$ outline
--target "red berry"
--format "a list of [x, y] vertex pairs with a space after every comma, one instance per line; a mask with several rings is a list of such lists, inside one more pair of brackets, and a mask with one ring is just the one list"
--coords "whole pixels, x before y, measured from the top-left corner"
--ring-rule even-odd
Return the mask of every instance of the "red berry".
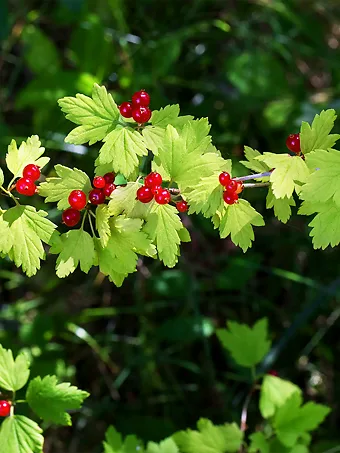
[[231, 205], [235, 203], [238, 199], [238, 195], [234, 192], [232, 192], [224, 191], [223, 196], [224, 201], [229, 205]]
[[30, 164], [26, 166], [23, 171], [23, 177], [35, 181], [39, 179], [41, 174], [40, 170], [38, 166], [33, 164]]
[[8, 401], [4, 400], [1, 400], [0, 403], [0, 416], [2, 417], [6, 417], [10, 415], [11, 409], [12, 404]]
[[108, 184], [107, 183], [103, 189], [103, 192], [105, 196], [105, 197], [109, 197], [114, 190], [116, 189], [116, 185], [112, 183]]
[[269, 370], [267, 374], [274, 376], [279, 376], [279, 372], [278, 374], [277, 370], [273, 369], [271, 370]]
[[300, 134], [291, 134], [287, 137], [286, 141], [286, 145], [289, 150], [297, 154], [298, 154], [301, 152], [300, 141]]
[[236, 181], [232, 179], [231, 179], [229, 183], [226, 186], [226, 190], [228, 193], [235, 192], [237, 188], [238, 184], [237, 185], [237, 181]]
[[76, 209], [72, 208], [67, 208], [62, 214], [62, 220], [65, 225], [69, 227], [72, 227], [79, 223], [81, 216], [80, 212]]
[[89, 194], [89, 199], [92, 204], [96, 205], [103, 204], [105, 201], [106, 196], [105, 195], [103, 191], [103, 190], [96, 188], [94, 189], [92, 189]]
[[154, 195], [153, 194], [151, 188], [145, 186], [141, 186], [137, 191], [137, 199], [143, 203], [148, 203], [152, 200]]
[[104, 188], [106, 184], [104, 177], [100, 176], [96, 176], [93, 180], [93, 186], [96, 188]]
[[115, 174], [113, 172], [109, 172], [107, 173], [103, 176], [106, 183], [106, 184], [110, 184], [114, 182], [115, 178]]
[[176, 203], [176, 207], [178, 211], [183, 213], [187, 211], [188, 211], [188, 203], [186, 201], [182, 200]]
[[237, 186], [235, 192], [237, 194], [241, 193], [243, 191], [244, 187], [242, 183], [243, 182], [237, 181]]
[[151, 187], [151, 190], [154, 195], [160, 191], [161, 189], [162, 191], [162, 186], [155, 186]]
[[132, 102], [134, 105], [135, 106], [139, 106], [148, 107], [150, 103], [150, 96], [145, 90], [141, 90], [139, 91], [134, 93], [132, 97]]
[[162, 182], [163, 182], [162, 177], [159, 173], [155, 172], [152, 172], [146, 176], [144, 180], [144, 185], [151, 188], [157, 186], [161, 186]]
[[70, 194], [68, 198], [68, 201], [71, 207], [75, 209], [80, 211], [81, 210], [85, 207], [87, 203], [87, 199], [85, 193], [81, 190], [73, 190]]
[[222, 186], [227, 186], [229, 183], [231, 179], [230, 174], [227, 172], [222, 172], [219, 176], [219, 181]]
[[120, 106], [119, 108], [120, 112], [121, 115], [126, 118], [131, 118], [132, 116], [132, 114], [133, 106], [131, 102], [123, 102]]
[[16, 189], [20, 194], [28, 196], [33, 196], [36, 192], [36, 186], [32, 180], [27, 178], [20, 178], [16, 183]]
[[159, 191], [155, 194], [155, 201], [159, 204], [164, 205], [169, 203], [171, 198], [171, 197], [170, 193], [168, 189], [163, 189]]
[[134, 121], [140, 124], [145, 123], [149, 121], [151, 117], [151, 111], [148, 107], [138, 106], [133, 109], [132, 114]]

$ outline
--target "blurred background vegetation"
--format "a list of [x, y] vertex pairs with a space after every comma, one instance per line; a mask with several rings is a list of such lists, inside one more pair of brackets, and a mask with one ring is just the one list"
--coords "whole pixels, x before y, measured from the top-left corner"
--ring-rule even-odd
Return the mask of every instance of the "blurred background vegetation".
[[[281, 376], [290, 379], [302, 387], [306, 397], [332, 405], [333, 411], [313, 443], [313, 453], [324, 452], [339, 444], [340, 402], [339, 327], [339, 250], [313, 251], [306, 220], [294, 215], [287, 225], [282, 225], [268, 212], [265, 227], [257, 230], [254, 247], [245, 255], [228, 240], [219, 240], [210, 222], [200, 217], [184, 219], [192, 234], [192, 243], [184, 245], [179, 265], [171, 271], [148, 259], [140, 260], [138, 273], [130, 277], [119, 290], [94, 271], [85, 276], [78, 271], [67, 280], [58, 280], [54, 273], [54, 258], [50, 256], [37, 277], [28, 279], [8, 261], [2, 260], [0, 266], [0, 343], [17, 351], [25, 349], [32, 358], [33, 375], [55, 373], [62, 379], [69, 379], [92, 394], [81, 414], [76, 416], [73, 428], [47, 428], [45, 453], [97, 453], [107, 425], [113, 424], [124, 433], [135, 433], [149, 440], [158, 440], [181, 428], [192, 426], [199, 416], [206, 416], [217, 422], [239, 420], [242, 403], [247, 392], [249, 376], [226, 357], [214, 334], [215, 328], [223, 326], [228, 318], [251, 324], [264, 315], [269, 318], [274, 346], [263, 368], [276, 368]], [[189, 0], [158, 1], [154, 0], [0, 0], [0, 158], [2, 163], [11, 137], [19, 141], [33, 134], [39, 134], [51, 157], [48, 174], [56, 163], [78, 167], [93, 175], [93, 162], [98, 149], [65, 145], [63, 139], [72, 126], [65, 120], [56, 103], [58, 98], [80, 92], [90, 94], [94, 82], [106, 85], [118, 103], [129, 98], [136, 89], [145, 88], [151, 93], [153, 109], [172, 103], [179, 103], [183, 113], [210, 117], [214, 143], [226, 157], [234, 160], [238, 174], [245, 173], [237, 161], [242, 157], [245, 144], [263, 151], [285, 152], [285, 136], [297, 132], [301, 120], [310, 121], [324, 106], [338, 109], [340, 102], [340, 4], [338, 0]], [[246, 195], [261, 213], [265, 210], [265, 188]], [[250, 409], [250, 426], [259, 423], [255, 399]], [[51, 220], [59, 221], [61, 216], [51, 204], [49, 208]]]

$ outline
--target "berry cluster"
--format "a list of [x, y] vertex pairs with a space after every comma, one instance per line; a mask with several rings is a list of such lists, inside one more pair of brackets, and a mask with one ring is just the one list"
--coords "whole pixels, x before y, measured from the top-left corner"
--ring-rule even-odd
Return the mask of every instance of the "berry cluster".
[[237, 181], [231, 178], [230, 174], [226, 172], [222, 172], [219, 176], [219, 181], [220, 183], [225, 189], [223, 193], [223, 198], [225, 202], [229, 205], [231, 205], [237, 202], [239, 197], [238, 198], [239, 193], [241, 193], [243, 189], [243, 184], [239, 181]]
[[124, 102], [119, 106], [120, 114], [125, 118], [132, 118], [136, 123], [141, 124], [145, 123], [149, 121], [152, 113], [149, 107], [150, 101], [150, 96], [145, 90], [141, 90], [134, 93], [132, 97], [132, 102]]
[[286, 141], [286, 145], [288, 149], [292, 152], [296, 154], [300, 154], [301, 153], [300, 138], [300, 134], [291, 134], [287, 137]]
[[146, 176], [144, 180], [144, 185], [137, 190], [137, 199], [143, 203], [148, 203], [154, 198], [157, 203], [164, 205], [170, 203], [171, 197], [169, 190], [164, 188], [161, 186], [162, 182], [162, 176], [156, 172], [152, 172]]
[[0, 400], [0, 417], [6, 417], [10, 415], [11, 410], [11, 406], [12, 406], [10, 402], [5, 400]]
[[176, 207], [178, 211], [183, 213], [188, 211], [188, 209], [189, 207], [187, 202], [183, 200], [176, 202]]
[[20, 195], [33, 196], [37, 192], [37, 188], [35, 182], [39, 179], [41, 174], [40, 170], [38, 166], [33, 164], [29, 164], [24, 168], [23, 173], [23, 177], [19, 179], [16, 183], [16, 189]]
[[[105, 174], [104, 176], [98, 176], [93, 179], [93, 184], [94, 188], [89, 193], [89, 201], [94, 205], [103, 204], [106, 200], [116, 188], [116, 185], [114, 184], [115, 174], [110, 172]], [[63, 212], [62, 217], [63, 223], [68, 226], [72, 227], [78, 224], [81, 218], [80, 211], [84, 209], [87, 204], [87, 197], [83, 190], [73, 190], [68, 197], [70, 207]]]

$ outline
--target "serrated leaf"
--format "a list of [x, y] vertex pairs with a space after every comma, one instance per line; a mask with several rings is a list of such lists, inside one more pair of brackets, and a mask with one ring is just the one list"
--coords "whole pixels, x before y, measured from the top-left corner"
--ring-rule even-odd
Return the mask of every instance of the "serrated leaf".
[[14, 361], [13, 355], [11, 350], [6, 350], [0, 344], [0, 388], [14, 392], [21, 389], [27, 382], [30, 373], [29, 368], [30, 364], [27, 358], [24, 354], [19, 354]]
[[24, 416], [16, 415], [5, 419], [0, 428], [0, 443], [2, 451], [8, 453], [42, 453], [44, 441], [41, 428], [32, 420]]
[[0, 253], [7, 254], [8, 254], [11, 249], [13, 245], [13, 239], [10, 228], [9, 223], [4, 220], [3, 215], [0, 215]]
[[179, 453], [178, 447], [173, 439], [169, 437], [169, 438], [166, 439], [160, 442], [161, 443], [149, 442], [147, 445], [146, 452], [149, 453]]
[[109, 224], [110, 214], [108, 206], [104, 204], [97, 206], [96, 211], [96, 228], [99, 234], [100, 240], [102, 247], [106, 247], [106, 246], [108, 242], [111, 232]]
[[264, 153], [262, 156], [258, 156], [256, 159], [267, 164], [270, 168], [274, 168], [270, 176], [270, 181], [272, 185], [272, 189], [275, 197], [280, 198], [291, 197], [295, 189], [298, 194], [301, 184], [306, 182], [310, 172], [304, 160], [298, 156], [292, 156], [285, 154]]
[[269, 171], [271, 168], [264, 162], [260, 161], [256, 158], [263, 155], [258, 151], [255, 149], [250, 148], [252, 147], [245, 146], [244, 149], [244, 153], [247, 160], [245, 161], [240, 161], [240, 163], [244, 165], [247, 168], [256, 172], [257, 173], [261, 173]]
[[65, 411], [81, 409], [80, 408], [83, 402], [89, 395], [88, 393], [77, 388], [69, 383], [58, 383], [57, 377], [48, 375], [43, 378], [37, 377], [30, 381], [26, 394], [27, 401], [32, 410], [41, 418], [45, 421], [61, 425], [68, 426], [72, 425], [71, 416]]
[[8, 168], [15, 178], [22, 176], [22, 172], [26, 165], [30, 164], [34, 164], [42, 168], [51, 160], [47, 157], [41, 157], [45, 151], [45, 147], [41, 147], [41, 143], [37, 135], [32, 135], [34, 136], [29, 137], [26, 142], [24, 140], [21, 144], [19, 148], [17, 148], [16, 140], [12, 140], [8, 147], [8, 151], [6, 155], [6, 163]]
[[274, 215], [283, 223], [287, 223], [287, 222], [291, 216], [292, 210], [291, 212], [291, 207], [296, 205], [293, 197], [289, 198], [286, 197], [282, 198], [276, 198], [273, 193], [273, 192], [270, 186], [267, 196], [266, 201], [266, 205], [267, 209], [274, 208]]
[[274, 415], [275, 411], [284, 404], [291, 395], [295, 392], [301, 393], [300, 388], [289, 381], [284, 380], [278, 377], [270, 375], [266, 375], [263, 380], [261, 387], [260, 399], [259, 406], [261, 414], [264, 418], [268, 418]]
[[121, 214], [124, 214], [129, 217], [134, 218], [141, 218], [145, 219], [150, 211], [154, 203], [152, 202], [145, 204], [137, 200], [137, 190], [143, 185], [138, 181], [134, 182], [128, 182], [125, 187], [121, 186], [116, 188], [114, 192], [111, 195], [111, 199], [108, 205], [110, 214], [113, 216], [117, 216]]
[[212, 422], [206, 419], [200, 419], [197, 425], [198, 431], [196, 431], [189, 429], [175, 433], [173, 437], [181, 452], [186, 453], [224, 453], [228, 452], [232, 453], [238, 451], [243, 439], [243, 433], [235, 423], [216, 426], [212, 424]]
[[112, 167], [116, 173], [122, 173], [125, 177], [129, 177], [139, 165], [139, 157], [148, 155], [148, 152], [143, 137], [136, 131], [127, 127], [118, 126], [104, 138], [104, 144], [99, 152], [99, 156], [96, 161], [96, 166], [112, 163]]
[[88, 273], [91, 268], [95, 263], [96, 257], [93, 238], [88, 233], [81, 229], [76, 230], [71, 230], [66, 233], [61, 235], [58, 241], [52, 244], [50, 251], [53, 254], [59, 254], [56, 264], [56, 273], [59, 278], [63, 278], [74, 272], [78, 265], [83, 272]]
[[316, 115], [311, 126], [306, 122], [302, 122], [301, 126], [300, 137], [301, 150], [304, 155], [314, 150], [319, 149], [327, 150], [328, 148], [332, 148], [336, 141], [340, 138], [340, 134], [335, 134], [329, 135], [334, 125], [335, 120], [337, 116], [334, 109], [329, 109]]
[[68, 198], [72, 190], [83, 190], [87, 195], [92, 188], [91, 182], [87, 174], [80, 170], [75, 168], [72, 169], [58, 164], [54, 167], [58, 177], [47, 178], [46, 182], [40, 184], [39, 191], [40, 195], [46, 198], [45, 202], [58, 202], [57, 207], [60, 210], [66, 210], [69, 206]]
[[77, 94], [76, 97], [64, 97], [58, 101], [59, 105], [64, 113], [66, 114], [66, 118], [79, 126], [69, 133], [65, 140], [66, 142], [74, 144], [83, 144], [88, 142], [91, 145], [104, 139], [108, 134], [116, 125], [119, 118], [119, 111], [115, 102], [110, 94], [108, 94], [105, 87], [94, 84], [91, 98], [82, 94]]
[[252, 367], [261, 362], [264, 357], [268, 352], [272, 343], [268, 338], [268, 327], [267, 319], [263, 318], [255, 323], [252, 328], [247, 325], [232, 321], [227, 321], [227, 329], [217, 329], [217, 335], [224, 348], [228, 350], [237, 364], [246, 367]]
[[301, 435], [305, 433], [313, 430], [321, 424], [330, 411], [330, 408], [323, 405], [310, 402], [302, 406], [302, 398], [300, 394], [295, 392], [277, 411], [275, 415], [273, 425], [278, 438], [285, 446], [290, 447], [294, 446]]
[[137, 437], [133, 435], [127, 435], [123, 442], [122, 435], [111, 425], [106, 432], [105, 439], [103, 443], [104, 453], [143, 453], [144, 449], [143, 444]]
[[269, 453], [270, 451], [270, 446], [268, 442], [263, 433], [259, 431], [249, 436], [250, 441], [249, 452], [250, 453], [258, 453], [256, 452], [265, 453]]
[[158, 150], [163, 144], [165, 133], [165, 129], [159, 126], [149, 126], [151, 125], [147, 126], [143, 129], [142, 134], [144, 139], [145, 145], [148, 149], [152, 151], [154, 155], [158, 155]]
[[2, 169], [0, 167], [0, 186], [3, 186], [4, 182], [4, 174]]
[[254, 232], [252, 226], [264, 226], [264, 221], [262, 215], [257, 212], [246, 200], [240, 199], [239, 202], [224, 208], [219, 224], [219, 229], [221, 238], [226, 238], [230, 233], [232, 242], [236, 245], [241, 247], [244, 252], [250, 247], [254, 238]]
[[19, 205], [6, 211], [3, 216], [3, 220], [7, 223], [11, 233], [12, 246], [9, 252], [9, 258], [14, 262], [17, 267], [21, 266], [24, 272], [29, 276], [35, 275], [40, 266], [40, 260], [45, 258], [45, 253], [42, 242], [49, 243], [56, 226], [46, 218], [47, 213], [43, 211], [37, 211], [33, 206], [23, 206]]

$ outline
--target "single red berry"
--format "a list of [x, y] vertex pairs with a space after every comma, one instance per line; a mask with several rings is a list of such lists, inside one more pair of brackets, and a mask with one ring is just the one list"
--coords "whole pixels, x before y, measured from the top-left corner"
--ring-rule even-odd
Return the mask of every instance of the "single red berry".
[[16, 189], [20, 194], [28, 196], [33, 196], [36, 192], [36, 186], [32, 180], [27, 178], [20, 178], [16, 183]]
[[273, 369], [271, 370], [269, 370], [267, 374], [274, 376], [279, 376], [279, 372], [278, 374], [277, 370]]
[[121, 115], [126, 118], [131, 118], [132, 116], [132, 114], [133, 106], [131, 102], [123, 102], [120, 106], [119, 108], [120, 112]]
[[103, 192], [105, 196], [105, 197], [109, 197], [114, 190], [116, 189], [116, 185], [112, 183], [108, 184], [107, 183], [103, 189]]
[[171, 198], [171, 197], [170, 193], [168, 189], [162, 189], [155, 194], [155, 201], [159, 204], [164, 205], [169, 203]]
[[229, 183], [231, 179], [230, 174], [227, 172], [222, 172], [219, 176], [219, 181], [222, 186], [227, 186]]
[[176, 207], [178, 211], [183, 213], [188, 211], [188, 203], [186, 201], [182, 200], [176, 203]]
[[73, 190], [70, 194], [68, 198], [68, 201], [71, 207], [80, 211], [81, 210], [85, 207], [87, 203], [87, 199], [85, 193], [81, 190]]
[[235, 192], [237, 188], [238, 184], [237, 186], [237, 181], [236, 181], [232, 179], [231, 179], [229, 183], [226, 186], [226, 191], [229, 193]]
[[155, 172], [152, 172], [146, 176], [144, 180], [144, 185], [151, 188], [157, 186], [161, 186], [162, 182], [163, 182], [162, 177], [159, 173]]
[[235, 203], [238, 199], [238, 195], [234, 192], [223, 191], [223, 198], [225, 202], [229, 205], [231, 205]]
[[152, 200], [154, 196], [152, 192], [151, 188], [145, 186], [141, 186], [137, 191], [137, 199], [143, 203], [148, 203]]
[[92, 189], [89, 194], [89, 199], [92, 204], [96, 205], [103, 204], [105, 201], [106, 196], [105, 195], [102, 189], [94, 188], [96, 189]]
[[104, 177], [100, 176], [96, 176], [93, 180], [93, 186], [96, 188], [104, 188], [106, 184]]
[[132, 114], [134, 121], [140, 124], [145, 123], [149, 121], [151, 117], [151, 111], [148, 107], [138, 106], [133, 109]]
[[297, 154], [298, 154], [301, 152], [300, 141], [300, 134], [291, 134], [287, 137], [286, 141], [286, 145], [289, 150]]
[[151, 190], [154, 195], [159, 192], [159, 191], [163, 189], [162, 186], [153, 186], [152, 188], [151, 186]]
[[6, 417], [10, 415], [11, 408], [12, 404], [8, 401], [4, 400], [1, 400], [0, 403], [0, 417]]
[[39, 179], [41, 174], [40, 170], [38, 166], [33, 164], [30, 164], [26, 166], [23, 171], [23, 177], [35, 181]]
[[67, 208], [62, 214], [62, 220], [65, 225], [69, 227], [73, 227], [79, 223], [81, 216], [80, 212], [76, 209], [72, 208]]
[[113, 172], [109, 172], [107, 173], [103, 176], [106, 183], [106, 184], [110, 184], [114, 182], [115, 178], [115, 174]]
[[148, 107], [150, 103], [150, 96], [145, 90], [141, 90], [139, 91], [134, 93], [132, 97], [132, 102], [134, 105], [135, 106], [139, 106]]
[[243, 191], [244, 187], [242, 183], [243, 182], [237, 181], [237, 186], [235, 192], [236, 194], [240, 194]]

